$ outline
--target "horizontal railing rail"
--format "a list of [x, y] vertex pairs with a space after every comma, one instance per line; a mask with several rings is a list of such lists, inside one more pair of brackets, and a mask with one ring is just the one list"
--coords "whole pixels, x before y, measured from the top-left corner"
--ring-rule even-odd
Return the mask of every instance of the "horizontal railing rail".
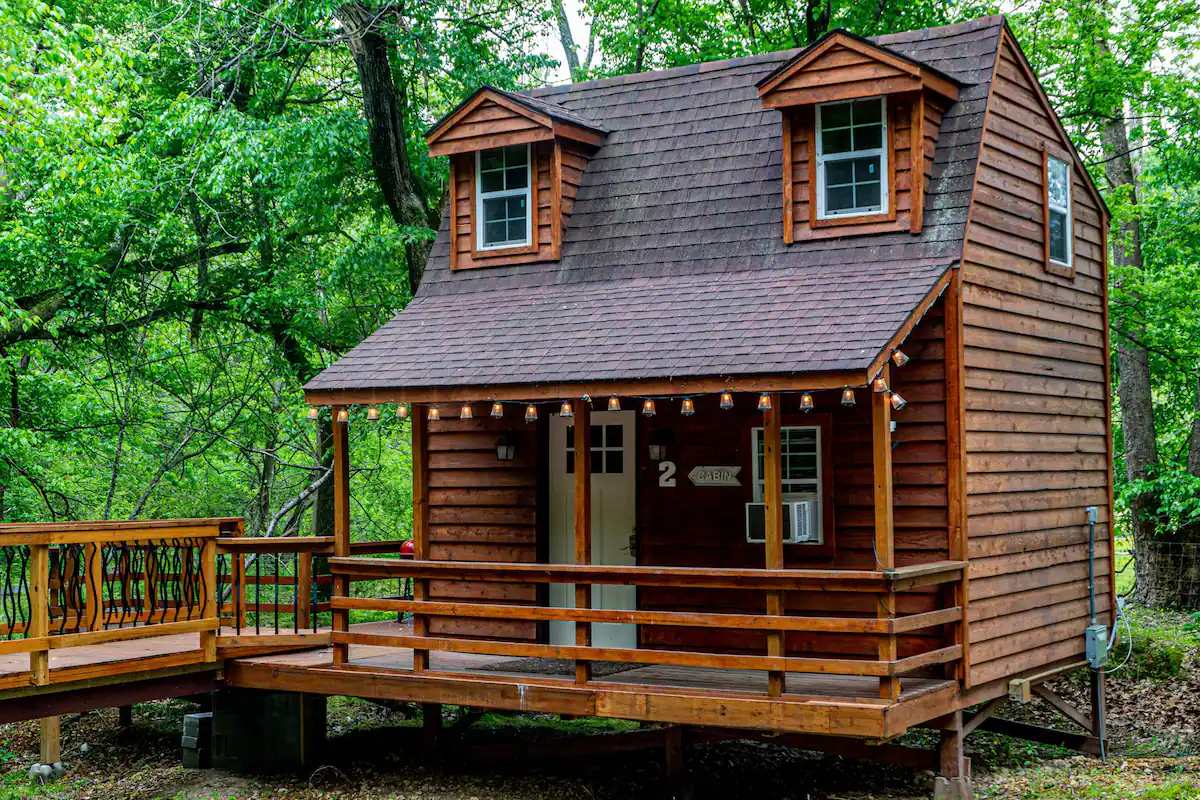
[[[384, 611], [410, 614], [419, 619], [443, 617], [585, 624], [612, 623], [750, 631], [795, 632], [849, 635], [878, 638], [932, 631], [929, 647], [896, 659], [787, 655], [728, 654], [677, 649], [637, 649], [506, 641], [494, 639], [336, 630], [331, 635], [332, 643], [408, 648], [419, 654], [434, 651], [528, 658], [572, 659], [577, 662], [612, 661], [659, 665], [869, 676], [889, 678], [962, 659], [963, 646], [944, 630], [962, 624], [964, 610], [956, 605], [902, 616], [859, 617], [551, 607], [468, 600], [390, 599], [334, 596], [331, 600], [334, 611]], [[888, 593], [959, 581], [966, 564], [950, 561], [886, 570], [797, 569], [793, 570], [717, 569], [678, 567], [562, 565], [349, 558], [330, 559], [333, 574], [351, 579], [396, 578], [493, 583], [557, 584], [622, 584], [643, 587], [681, 587], [774, 591], [838, 591]]]

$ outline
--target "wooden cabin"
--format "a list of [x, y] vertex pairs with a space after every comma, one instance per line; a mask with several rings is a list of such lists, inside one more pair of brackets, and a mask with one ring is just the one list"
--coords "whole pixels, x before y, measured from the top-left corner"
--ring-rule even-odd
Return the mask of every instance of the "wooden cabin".
[[[1106, 240], [1110, 215], [1010, 28], [999, 17], [867, 39], [836, 30], [809, 48], [517, 93], [483, 87], [427, 132], [430, 153], [450, 159], [450, 201], [420, 289], [407, 309], [305, 387], [310, 405], [405, 405], [413, 431], [416, 560], [391, 567], [336, 559], [335, 573], [412, 575], [418, 583], [414, 631], [388, 638], [343, 634], [342, 644], [391, 644], [415, 650], [411, 685], [437, 680], [447, 702], [505, 706], [509, 699], [448, 681], [437, 655], [508, 660], [528, 708], [572, 712], [570, 698], [589, 697], [585, 713], [656, 721], [886, 740], [922, 723], [944, 729], [943, 776], [962, 778], [962, 710], [1083, 662], [1088, 623], [1111, 624], [1114, 604]], [[530, 658], [574, 661], [570, 676], [536, 668]]]
[[[805, 49], [516, 93], [484, 86], [427, 133], [431, 153], [449, 158], [451, 196], [420, 290], [405, 310], [305, 387], [310, 405], [332, 407], [337, 529], [333, 542], [228, 539], [228, 521], [174, 525], [202, 572], [189, 620], [157, 629], [188, 641], [158, 666], [198, 668], [205, 684], [640, 720], [699, 737], [753, 737], [939, 770], [938, 797], [971, 796], [963, 739], [978, 727], [1099, 750], [1103, 679], [1094, 669], [1090, 718], [1041, 684], [1087, 664], [1089, 626], [1112, 625], [1114, 603], [1106, 239], [1110, 215], [1005, 20], [996, 18], [866, 39], [838, 30]], [[11, 672], [4, 686], [56, 687], [54, 713], [65, 713], [75, 684], [101, 667], [55, 664], [53, 653], [155, 634], [106, 622], [110, 554], [137, 552], [165, 535], [160, 528], [121, 526], [1, 531], [14, 559], [29, 549], [29, 614], [8, 623]], [[350, 425], [398, 424], [412, 428], [414, 559], [380, 558], [352, 538]], [[279, 630], [279, 567], [274, 576], [275, 637], [245, 623], [246, 554], [297, 552], [292, 632]], [[1072, 736], [991, 717], [1002, 702], [1042, 697], [1091, 733]], [[310, 555], [332, 551], [332, 598], [310, 607]], [[412, 579], [412, 598], [351, 594], [352, 581]], [[4, 719], [52, 710], [16, 690], [0, 697]], [[939, 749], [926, 752], [891, 741], [920, 726], [941, 730]], [[360, 610], [411, 613], [409, 622], [356, 622]], [[90, 685], [83, 706], [112, 702], [111, 690]], [[142, 680], [140, 697], [183, 690]], [[128, 675], [155, 676], [140, 650]], [[333, 632], [317, 630], [321, 608], [333, 609]], [[230, 610], [212, 587], [238, 587]], [[113, 680], [136, 681], [110, 663], [100, 671]], [[154, 602], [129, 612], [157, 623]]]

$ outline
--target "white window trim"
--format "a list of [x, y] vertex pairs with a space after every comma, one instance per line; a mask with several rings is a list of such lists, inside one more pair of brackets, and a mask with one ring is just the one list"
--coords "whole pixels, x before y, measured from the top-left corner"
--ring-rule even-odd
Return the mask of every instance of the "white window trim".
[[[820, 545], [825, 541], [823, 516], [825, 503], [824, 491], [823, 442], [821, 426], [811, 425], [789, 425], [781, 427], [781, 439], [783, 431], [794, 430], [810, 430], [815, 432], [816, 446], [816, 479], [811, 498], [807, 493], [783, 493], [782, 500], [786, 502], [815, 499], [817, 503], [817, 512], [816, 525], [820, 535], [817, 542], [805, 542], [801, 544]], [[764, 503], [763, 477], [760, 470], [758, 444], [760, 435], [765, 429], [760, 426], [751, 428], [752, 482], [753, 502]]]
[[[852, 151], [825, 156], [823, 152], [822, 143], [822, 112], [825, 107], [840, 105], [861, 101], [841, 101], [819, 104], [816, 107], [814, 131], [815, 143], [817, 183], [817, 220], [842, 219], [890, 213], [889, 202], [888, 121], [888, 108], [885, 95], [878, 98], [882, 106], [881, 113], [882, 135], [880, 148]], [[876, 210], [826, 213], [825, 206], [825, 164], [829, 161], [839, 161], [876, 155], [880, 156], [880, 208]]]
[[[528, 246], [532, 239], [532, 220], [536, 210], [532, 208], [532, 155], [531, 144], [525, 144], [527, 177], [525, 189], [506, 190], [486, 193], [482, 191], [481, 168], [482, 151], [475, 151], [475, 186], [476, 206], [475, 211], [476, 229], [476, 250], [501, 250]], [[485, 223], [483, 211], [484, 200], [510, 197], [525, 196], [527, 209], [525, 237], [523, 241], [487, 245], [484, 241]]]
[[[1047, 238], [1049, 234], [1049, 212], [1055, 211], [1064, 215], [1066, 223], [1065, 230], [1066, 260], [1064, 261], [1049, 256], [1049, 245], [1047, 241], [1047, 255], [1051, 263], [1069, 268], [1073, 259], [1073, 217], [1071, 209], [1073, 197], [1073, 176], [1070, 162], [1047, 153], [1047, 183], [1045, 193], [1047, 213], [1046, 223], [1047, 227]], [[1066, 170], [1066, 206], [1055, 204], [1051, 198], [1049, 183], [1049, 173], [1055, 161], [1063, 165]]]

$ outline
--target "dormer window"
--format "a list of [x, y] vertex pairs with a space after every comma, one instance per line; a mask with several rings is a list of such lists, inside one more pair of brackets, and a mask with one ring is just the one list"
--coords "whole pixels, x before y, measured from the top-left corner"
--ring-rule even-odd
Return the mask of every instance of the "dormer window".
[[483, 223], [477, 226], [479, 239], [477, 245], [480, 250], [525, 246], [531, 242], [531, 161], [529, 143], [478, 151], [476, 155], [477, 218]]
[[818, 219], [881, 213], [887, 211], [888, 185], [888, 170], [886, 97], [818, 105], [816, 110], [817, 180]]

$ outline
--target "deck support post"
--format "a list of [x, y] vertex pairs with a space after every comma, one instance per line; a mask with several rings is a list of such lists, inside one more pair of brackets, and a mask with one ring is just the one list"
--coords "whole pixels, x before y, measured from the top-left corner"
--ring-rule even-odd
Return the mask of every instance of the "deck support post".
[[687, 776], [685, 761], [685, 730], [683, 726], [677, 725], [671, 725], [664, 730], [664, 745], [666, 796], [674, 800], [691, 800], [694, 795], [693, 788]]
[[[772, 570], [784, 569], [783, 543], [782, 474], [781, 439], [781, 400], [779, 392], [769, 393], [769, 407], [763, 411], [764, 512], [765, 568]], [[767, 636], [767, 655], [773, 657], [782, 658], [786, 654], [785, 631], [768, 631]], [[776, 698], [786, 693], [786, 671], [768, 671], [768, 694]], [[784, 615], [785, 611], [783, 591], [773, 590], [766, 593], [766, 615]]]
[[[591, 564], [591, 442], [590, 403], [582, 398], [574, 402], [574, 421], [573, 436], [574, 458], [574, 563], [578, 565]], [[574, 588], [576, 609], [587, 609], [592, 607], [592, 587], [587, 584], [576, 584]], [[577, 646], [590, 647], [592, 642], [591, 622], [576, 622], [575, 641]], [[575, 667], [576, 682], [582, 684], [592, 679], [592, 663], [586, 660], [576, 660]]]
[[443, 707], [441, 703], [421, 703], [423, 736], [422, 745], [426, 755], [432, 755], [438, 750], [443, 727]]
[[970, 800], [974, 797], [972, 785], [969, 776], [969, 761], [965, 758], [964, 746], [965, 732], [961, 710], [943, 718], [940, 734], [939, 754], [940, 776], [935, 779], [934, 800]]
[[53, 765], [61, 760], [61, 718], [57, 716], [40, 718], [40, 763], [44, 765]]
[[[333, 441], [334, 499], [334, 556], [347, 558], [350, 554], [350, 509], [349, 484], [348, 422], [337, 420], [344, 408], [335, 406], [332, 410]], [[331, 614], [332, 630], [337, 631], [348, 631], [349, 612], [345, 609], [334, 609]], [[333, 643], [333, 666], [340, 666], [347, 663], [349, 645], [340, 643]], [[343, 575], [334, 575], [333, 596], [349, 597], [349, 579]]]
[[118, 707], [118, 724], [120, 728], [126, 729], [132, 727], [133, 723], [133, 705], [122, 705]]
[[[414, 560], [427, 560], [429, 556], [428, 499], [428, 421], [426, 411], [414, 404], [410, 415], [413, 495], [413, 514], [412, 535], [414, 548], [413, 553]], [[429, 617], [422, 614], [414, 614], [412, 618], [413, 636], [422, 637], [429, 635]], [[429, 669], [429, 650], [414, 649], [413, 654], [413, 672], [420, 672]], [[415, 578], [413, 582], [413, 600], [424, 601], [429, 599], [429, 583], [427, 579]], [[440, 709], [437, 717], [440, 722]]]
[[[871, 396], [874, 491], [873, 495], [874, 517], [874, 549], [878, 568], [885, 570], [895, 568], [893, 500], [891, 410], [888, 393], [872, 391]], [[895, 662], [898, 658], [897, 635], [891, 634], [879, 637], [878, 655], [881, 662]], [[896, 594], [890, 591], [879, 595], [877, 617], [887, 619], [896, 617]], [[880, 677], [879, 696], [894, 701], [900, 697], [900, 681], [896, 676]], [[890, 382], [890, 368], [885, 365], [880, 374], [885, 382]]]
[[[210, 538], [205, 540], [200, 550], [201, 591], [205, 593], [202, 599], [202, 616], [216, 618], [217, 629], [200, 632], [200, 647], [205, 662], [215, 662], [217, 658], [217, 642], [220, 625], [220, 588], [217, 583], [217, 544], [215, 539]], [[150, 592], [149, 578], [147, 578], [147, 592]]]

